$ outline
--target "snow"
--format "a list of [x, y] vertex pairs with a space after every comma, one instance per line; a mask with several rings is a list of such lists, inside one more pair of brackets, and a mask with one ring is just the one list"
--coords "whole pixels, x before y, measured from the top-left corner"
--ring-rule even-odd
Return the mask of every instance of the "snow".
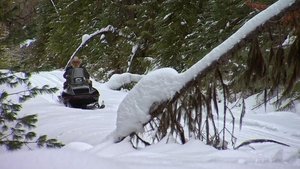
[[[161, 99], [164, 98], [168, 99], [172, 97], [178, 89], [178, 85], [182, 84], [177, 80], [178, 74], [174, 69], [168, 68], [164, 68], [149, 73], [147, 76], [143, 77], [127, 95], [124, 99], [119, 106], [118, 111], [117, 126], [115, 136], [116, 142], [120, 138], [128, 135], [133, 132], [139, 132], [143, 130], [143, 126], [150, 118], [148, 114], [148, 110], [149, 110], [153, 103], [158, 102], [165, 101]], [[130, 123], [128, 123], [128, 119], [131, 119]], [[163, 90], [167, 88], [169, 90]]]
[[[114, 163], [114, 159], [98, 158], [87, 153], [85, 154], [79, 152], [67, 150], [40, 150], [36, 151], [24, 151], [16, 153], [9, 153], [4, 156], [1, 156], [1, 163], [0, 165], [2, 169], [68, 169], [66, 168], [75, 169], [82, 169], [86, 168], [93, 169], [99, 169], [99, 167], [104, 168], [122, 168], [126, 169], [126, 167], [122, 167], [122, 165]], [[16, 163], [11, 163], [13, 159]]]
[[[99, 90], [101, 97], [106, 103], [106, 108], [97, 110], [90, 110], [74, 109], [65, 107], [57, 101], [57, 95], [61, 92], [64, 80], [62, 69], [48, 72], [41, 72], [32, 76], [31, 81], [33, 86], [41, 86], [47, 84], [61, 90], [53, 95], [41, 95], [24, 103], [20, 115], [31, 114], [38, 114], [38, 126], [35, 130], [39, 135], [46, 134], [51, 138], [56, 138], [66, 144], [62, 149], [38, 149], [30, 145], [33, 150], [29, 150], [25, 147], [21, 151], [9, 152], [0, 148], [0, 169], [15, 169], [19, 168], [26, 169], [63, 169], [67, 168], [78, 169], [85, 169], [104, 168], [117, 169], [122, 168], [137, 169], [175, 169], [179, 168], [192, 169], [213, 169], [217, 168], [228, 169], [300, 169], [300, 112], [298, 103], [294, 112], [275, 112], [269, 104], [266, 113], [262, 107], [252, 110], [257, 100], [254, 96], [246, 100], [247, 108], [242, 130], [236, 130], [235, 135], [238, 139], [238, 143], [251, 139], [271, 139], [291, 145], [288, 147], [272, 143], [256, 144], [242, 147], [237, 150], [230, 149], [220, 151], [197, 140], [190, 140], [185, 144], [168, 143], [164, 140], [154, 145], [141, 149], [133, 149], [127, 137], [121, 143], [114, 143], [114, 141], [133, 132], [143, 131], [142, 125], [150, 119], [148, 112], [153, 103], [159, 103], [170, 98], [189, 80], [219, 57], [223, 53], [230, 49], [233, 45], [254, 29], [254, 27], [263, 23], [270, 17], [294, 2], [294, 0], [280, 0], [265, 11], [249, 21], [242, 28], [187, 71], [180, 74], [173, 69], [167, 68], [156, 70], [141, 78], [134, 88], [129, 92], [111, 90], [112, 86], [121, 86], [126, 81], [130, 75], [119, 76], [106, 84], [102, 84], [93, 80], [94, 87]], [[1, 85], [0, 91], [12, 91], [7, 86]], [[231, 110], [236, 114], [241, 111], [238, 106]], [[100, 32], [95, 32], [91, 37]], [[83, 38], [85, 42], [89, 38]], [[78, 48], [82, 47], [83, 42]]]
[[163, 19], [164, 20], [168, 19], [173, 13], [168, 13], [170, 14], [165, 15]]
[[140, 46], [136, 44], [136, 46], [135, 44], [132, 48], [132, 54], [135, 55], [135, 54], [139, 47]]
[[[255, 138], [273, 139], [291, 145], [287, 147], [272, 143], [256, 144], [249, 146], [242, 147], [237, 150], [230, 149], [226, 150], [217, 150], [210, 146], [208, 146], [198, 140], [191, 140], [183, 145], [172, 143], [166, 144], [166, 140], [143, 149], [133, 149], [127, 137], [120, 143], [114, 143], [114, 132], [116, 132], [116, 122], [119, 117], [117, 113], [118, 109], [125, 109], [128, 95], [134, 95], [135, 93], [142, 92], [145, 98], [151, 98], [150, 103], [162, 96], [152, 97], [152, 93], [157, 93], [161, 87], [169, 86], [171, 88], [177, 88], [174, 82], [178, 76], [177, 72], [170, 68], [166, 68], [151, 73], [141, 79], [137, 85], [146, 85], [148, 90], [144, 91], [139, 91], [135, 89], [129, 92], [111, 90], [106, 85], [93, 80], [93, 84], [99, 91], [101, 95], [101, 99], [105, 100], [106, 105], [105, 109], [91, 110], [74, 109], [65, 107], [57, 101], [57, 96], [61, 91], [64, 80], [62, 70], [58, 70], [33, 74], [30, 80], [33, 86], [41, 86], [48, 83], [51, 87], [57, 87], [61, 90], [54, 95], [48, 94], [44, 95], [40, 95], [24, 103], [20, 115], [29, 114], [38, 114], [38, 120], [36, 131], [38, 135], [47, 134], [49, 138], [55, 138], [67, 145], [60, 149], [38, 149], [31, 145], [30, 146], [34, 150], [28, 150], [26, 146], [21, 151], [8, 152], [2, 148], [0, 151], [0, 168], [3, 169], [63, 169], [67, 168], [78, 169], [110, 168], [111, 169], [127, 168], [132, 169], [138, 168], [141, 169], [155, 168], [160, 169], [175, 169], [179, 168], [192, 169], [213, 169], [217, 168], [230, 169], [234, 168], [241, 169], [288, 169], [298, 169], [300, 165], [300, 111], [298, 108], [295, 112], [275, 112], [269, 107], [270, 112], [264, 112], [264, 107], [253, 110], [248, 106], [246, 115], [244, 119], [244, 125], [241, 131], [237, 130], [236, 135], [239, 142]], [[123, 126], [136, 128], [133, 124], [137, 121], [141, 122], [147, 120], [146, 115], [139, 118], [138, 112], [122, 122], [128, 121]], [[159, 76], [164, 83], [157, 87], [145, 83], [154, 76]], [[246, 102], [247, 105], [255, 105], [256, 97], [250, 97]], [[12, 91], [7, 86], [1, 85], [0, 91]], [[160, 95], [172, 96], [176, 90], [168, 93], [160, 93]], [[145, 105], [143, 99], [139, 99], [136, 104]], [[233, 110], [233, 112], [239, 112], [240, 106]], [[13, 91], [22, 89], [21, 86]]]
[[283, 41], [282, 46], [286, 48], [287, 47], [293, 44], [296, 39], [296, 36], [290, 36], [288, 35], [284, 42]]
[[133, 45], [132, 50], [131, 57], [130, 55], [130, 60], [128, 61], [128, 65], [127, 72], [129, 72], [132, 62], [139, 48], [139, 46], [140, 45], [137, 44]]
[[20, 44], [20, 48], [27, 47], [28, 47], [37, 40], [34, 38], [32, 39], [28, 39], [24, 41]]
[[144, 76], [142, 75], [128, 73], [124, 73], [122, 74], [116, 74], [112, 75], [108, 82], [106, 82], [107, 87], [114, 90], [121, 88], [123, 85], [128, 84], [132, 82], [137, 82]]
[[92, 37], [88, 34], [84, 34], [82, 37], [82, 40], [81, 44], [87, 43], [86, 42], [87, 40], [91, 38]]

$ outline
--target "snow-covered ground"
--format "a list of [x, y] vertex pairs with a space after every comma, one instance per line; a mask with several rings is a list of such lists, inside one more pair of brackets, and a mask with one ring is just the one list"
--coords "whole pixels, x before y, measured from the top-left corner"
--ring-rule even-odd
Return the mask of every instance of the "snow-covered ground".
[[[19, 151], [9, 152], [0, 147], [0, 169], [95, 169], [103, 168], [118, 169], [148, 169], [183, 169], [214, 169], [218, 168], [227, 169], [300, 169], [300, 104], [297, 104], [293, 112], [277, 112], [269, 105], [266, 110], [259, 108], [252, 110], [255, 102], [255, 96], [246, 100], [247, 108], [242, 130], [238, 130], [238, 124], [235, 135], [238, 143], [251, 139], [271, 139], [290, 145], [290, 147], [272, 143], [252, 144], [233, 151], [232, 145], [228, 150], [217, 150], [197, 140], [190, 140], [183, 145], [161, 142], [143, 149], [133, 149], [130, 142], [126, 139], [119, 143], [114, 143], [115, 136], [124, 136], [133, 131], [139, 131], [141, 124], [148, 120], [146, 112], [154, 101], [159, 101], [171, 96], [182, 87], [183, 83], [188, 81], [220, 57], [248, 34], [267, 20], [295, 2], [295, 0], [280, 0], [248, 22], [238, 31], [183, 74], [185, 78], [180, 84], [174, 85], [174, 81], [179, 75], [171, 69], [165, 69], [152, 73], [153, 76], [145, 76], [139, 84], [140, 88], [133, 89], [129, 94], [122, 91], [113, 91], [105, 84], [93, 82], [94, 87], [98, 89], [106, 105], [105, 109], [93, 110], [87, 110], [68, 108], [59, 103], [57, 99], [58, 92], [52, 95], [41, 95], [24, 103], [20, 115], [31, 114], [38, 114], [38, 127], [34, 130], [39, 134], [46, 134], [51, 138], [56, 138], [67, 145], [61, 149], [39, 149], [29, 150], [23, 149]], [[31, 81], [34, 86], [42, 86], [46, 84], [61, 89], [64, 81], [61, 70], [47, 72], [41, 72], [32, 76]], [[146, 85], [147, 79], [161, 77], [169, 88], [160, 93], [160, 81], [153, 86]], [[71, 59], [90, 37], [107, 29], [103, 29], [90, 35], [83, 36], [82, 43], [73, 54]], [[241, 112], [240, 106], [231, 110], [236, 115]], [[1, 85], [0, 92], [14, 90]], [[160, 94], [159, 98], [154, 98], [156, 94]], [[220, 121], [218, 125], [223, 125]]]
[[[106, 106], [104, 109], [92, 110], [87, 110], [68, 108], [58, 102], [57, 97], [60, 91], [55, 95], [41, 95], [24, 103], [21, 114], [38, 114], [38, 122], [35, 131], [40, 134], [46, 134], [51, 138], [56, 138], [67, 145], [61, 149], [39, 149], [29, 150], [25, 147], [21, 151], [8, 152], [2, 148], [0, 151], [0, 169], [63, 169], [67, 168], [78, 169], [97, 169], [101, 168], [120, 169], [132, 169], [136, 168], [141, 169], [178, 169], [208, 169], [212, 168], [233, 169], [252, 169], [256, 168], [267, 169], [300, 169], [300, 111], [299, 104], [293, 112], [274, 112], [271, 106], [267, 107], [267, 113], [263, 107], [251, 111], [251, 106], [256, 98], [252, 97], [247, 100], [247, 111], [244, 120], [242, 130], [238, 130], [238, 126], [235, 134], [238, 139], [238, 143], [251, 139], [271, 139], [288, 144], [291, 147], [286, 147], [278, 144], [270, 143], [253, 144], [241, 148], [237, 150], [230, 149], [226, 150], [217, 150], [197, 140], [191, 140], [184, 145], [162, 142], [140, 150], [133, 149], [130, 143], [127, 139], [120, 143], [113, 143], [112, 133], [116, 129], [117, 111], [119, 105], [127, 93], [123, 91], [115, 91], [110, 89], [104, 84], [98, 83], [94, 80], [93, 85], [100, 91], [101, 97], [105, 102]], [[33, 86], [40, 86], [47, 84], [53, 87], [58, 87], [61, 91], [64, 80], [62, 76], [63, 72], [59, 70], [48, 72], [42, 72], [32, 75], [31, 80]], [[11, 90], [0, 85], [0, 91], [5, 90]], [[233, 112], [241, 112], [238, 107]]]

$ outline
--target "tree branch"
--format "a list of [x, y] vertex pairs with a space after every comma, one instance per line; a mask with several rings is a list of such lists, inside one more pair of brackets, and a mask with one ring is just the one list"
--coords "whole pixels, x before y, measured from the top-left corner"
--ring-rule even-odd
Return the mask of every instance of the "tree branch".
[[290, 146], [284, 143], [269, 139], [254, 139], [252, 140], [248, 140], [242, 143], [238, 146], [235, 148], [234, 148], [235, 150], [240, 148], [240, 147], [248, 145], [254, 143], [263, 143], [268, 142], [275, 143], [285, 146], [290, 147]]
[[61, 20], [61, 18], [60, 13], [59, 13], [57, 8], [53, 0], [50, 0], [57, 14], [58, 14], [59, 20]]
[[117, 31], [113, 26], [109, 25], [105, 28], [103, 28], [89, 35], [86, 36], [90, 36], [88, 37], [90, 38], [84, 39], [83, 38], [81, 43], [74, 52], [71, 56], [65, 67], [65, 69], [68, 67], [71, 61], [82, 48], [84, 47], [92, 40], [97, 36], [111, 32], [113, 33]]
[[[281, 17], [288, 11], [292, 11], [299, 8], [300, 6], [300, 1], [296, 1], [295, 3], [287, 7], [283, 10], [281, 11], [277, 14], [267, 19], [266, 22], [261, 25], [256, 26], [253, 30], [244, 35], [241, 39], [237, 40], [235, 39], [235, 43], [230, 46], [226, 51], [218, 53], [220, 54], [214, 58], [213, 57], [210, 61], [209, 54], [213, 55], [214, 51], [215, 53], [217, 49], [227, 45], [225, 45], [225, 42], [221, 44], [213, 50], [202, 59], [196, 64], [188, 70], [182, 74], [186, 74], [193, 73], [198, 67], [202, 68], [200, 69], [196, 75], [192, 76], [190, 76], [194, 78], [190, 80], [179, 90], [180, 91], [175, 93], [172, 99], [164, 101], [157, 106], [156, 109], [149, 110], [149, 115], [150, 113], [152, 117], [160, 114], [157, 110], [162, 110], [165, 106], [173, 103], [191, 87], [195, 83], [201, 79], [212, 70], [219, 65], [223, 64], [233, 55], [231, 54], [235, 52], [245, 45], [248, 42], [264, 28], [271, 26], [272, 24], [269, 20], [277, 19]], [[247, 29], [247, 22], [243, 27], [236, 32], [237, 33], [243, 29]], [[202, 63], [207, 66], [203, 67], [205, 68], [200, 67]], [[237, 37], [231, 36], [232, 40]], [[251, 19], [259, 19], [255, 17]]]

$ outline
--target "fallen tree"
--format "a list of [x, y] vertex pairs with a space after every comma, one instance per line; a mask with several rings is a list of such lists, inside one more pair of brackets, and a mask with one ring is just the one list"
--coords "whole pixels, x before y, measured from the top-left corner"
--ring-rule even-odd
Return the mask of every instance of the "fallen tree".
[[[185, 72], [178, 74], [171, 70], [158, 70], [158, 72], [152, 72], [141, 80], [129, 93], [119, 107], [118, 112], [117, 127], [115, 133], [115, 141], [118, 142], [130, 135], [133, 141], [137, 142], [136, 147], [139, 142], [147, 145], [158, 142], [167, 136], [174, 138], [179, 142], [185, 143], [187, 139], [191, 137], [206, 141], [206, 143], [220, 149], [226, 149], [228, 143], [225, 136], [227, 132], [230, 134], [232, 144], [235, 145], [234, 128], [234, 124], [235, 118], [230, 109], [228, 108], [227, 103], [236, 91], [242, 93], [240, 96], [242, 101], [247, 94], [243, 93], [243, 88], [248, 89], [252, 87], [260, 81], [266, 82], [260, 84], [259, 88], [265, 92], [265, 96], [271, 95], [279, 88], [282, 98], [291, 92], [297, 80], [300, 73], [299, 66], [299, 39], [300, 35], [299, 22], [295, 21], [290, 24], [284, 24], [281, 19], [292, 13], [300, 10], [300, 2], [293, 0], [280, 0], [275, 3], [248, 21], [235, 33], [209, 53], [202, 59]], [[236, 53], [247, 47], [249, 47], [246, 69], [238, 70], [239, 76], [233, 77], [224, 73], [227, 68], [227, 64], [234, 61], [238, 62], [240, 58], [236, 57]], [[280, 24], [284, 28], [291, 31], [296, 36], [296, 40], [287, 48], [283, 48], [282, 44], [285, 39], [275, 41], [270, 28], [275, 28]], [[270, 33], [269, 40], [271, 44], [270, 51], [270, 56], [262, 56], [259, 40], [259, 36]], [[215, 126], [215, 116], [219, 117], [220, 112], [218, 107], [219, 97], [223, 98], [223, 125], [221, 129]], [[276, 59], [275, 55], [281, 56], [289, 67], [283, 67], [279, 73], [274, 67], [279, 64]], [[150, 95], [157, 94], [157, 91], [151, 91], [147, 83], [151, 83], [152, 86], [159, 84], [161, 94], [156, 98], [146, 98]], [[230, 131], [226, 125], [228, 112], [232, 119], [233, 127]], [[130, 126], [126, 126], [125, 119], [136, 118]], [[242, 125], [242, 120], [245, 113], [243, 107], [240, 119], [240, 125]], [[285, 73], [290, 75], [283, 81], [281, 79]], [[279, 35], [285, 38], [287, 31]], [[225, 78], [231, 80], [230, 83], [225, 83]], [[287, 51], [288, 54], [282, 54], [282, 50]], [[141, 105], [140, 99], [147, 103]], [[221, 95], [216, 91], [222, 91]], [[170, 82], [163, 85], [166, 81]], [[167, 72], [167, 75], [161, 75]], [[274, 32], [279, 30], [273, 29]], [[158, 80], [151, 82], [154, 79]]]

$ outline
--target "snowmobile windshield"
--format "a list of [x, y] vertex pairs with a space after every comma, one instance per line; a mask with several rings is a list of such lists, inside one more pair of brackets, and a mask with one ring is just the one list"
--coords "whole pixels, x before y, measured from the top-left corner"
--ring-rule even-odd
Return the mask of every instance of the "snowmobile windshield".
[[84, 84], [85, 81], [84, 72], [83, 68], [75, 68], [72, 70], [71, 79], [73, 84], [78, 85]]

